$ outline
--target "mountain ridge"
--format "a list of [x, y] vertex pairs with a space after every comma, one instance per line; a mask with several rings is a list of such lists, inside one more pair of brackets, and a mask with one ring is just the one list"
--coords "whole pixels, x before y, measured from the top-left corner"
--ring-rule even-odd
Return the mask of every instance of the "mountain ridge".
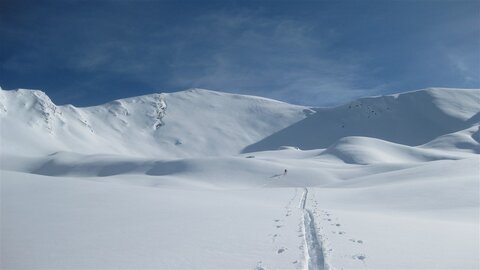
[[474, 130], [480, 119], [480, 91], [476, 89], [460, 89], [430, 88], [389, 95], [361, 98], [339, 106], [328, 108], [316, 108], [290, 104], [266, 98], [194, 88], [174, 93], [157, 93], [121, 99], [90, 107], [76, 107], [72, 105], [55, 105], [45, 93], [39, 90], [0, 90], [0, 116], [2, 120], [2, 154], [15, 155], [22, 154], [43, 155], [61, 151], [77, 152], [83, 154], [117, 154], [141, 157], [153, 157], [166, 159], [202, 156], [232, 155], [243, 153], [278, 149], [283, 146], [293, 146], [302, 149], [325, 149], [339, 142], [343, 138], [353, 136], [369, 137], [410, 146], [425, 145], [435, 147], [449, 147], [454, 150], [478, 152], [478, 140], [465, 139], [462, 145], [455, 143], [456, 138], [464, 137], [465, 130]]
[[476, 90], [456, 89], [446, 89], [431, 88], [427, 89], [391, 95], [361, 98], [337, 107], [316, 109], [316, 114], [303, 120], [260, 141], [245, 148], [242, 152], [251, 152], [275, 149], [282, 145], [290, 144], [305, 149], [327, 148], [343, 137], [352, 136], [360, 136], [371, 137], [412, 146], [422, 145], [440, 136], [466, 129], [479, 124], [480, 118], [480, 91]]

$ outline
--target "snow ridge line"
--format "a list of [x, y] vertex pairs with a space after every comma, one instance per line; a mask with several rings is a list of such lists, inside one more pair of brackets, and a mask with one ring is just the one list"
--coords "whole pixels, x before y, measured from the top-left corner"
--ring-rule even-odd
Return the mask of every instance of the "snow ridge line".
[[303, 210], [303, 220], [302, 225], [304, 242], [305, 256], [305, 270], [327, 270], [323, 253], [322, 241], [318, 237], [313, 214], [310, 210], [306, 208], [306, 202], [308, 195], [308, 189], [304, 187], [304, 192], [301, 199], [299, 207]]

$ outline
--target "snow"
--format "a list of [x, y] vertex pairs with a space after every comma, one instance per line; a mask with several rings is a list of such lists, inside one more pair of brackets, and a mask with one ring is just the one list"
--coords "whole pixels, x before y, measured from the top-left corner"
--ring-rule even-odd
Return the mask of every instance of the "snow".
[[[215, 156], [236, 154], [245, 146], [306, 117], [312, 111], [308, 108], [266, 99], [222, 93], [205, 90], [194, 89], [182, 92], [163, 94], [156, 94], [117, 100], [103, 105], [85, 108], [77, 108], [71, 105], [57, 106], [41, 91], [18, 90], [0, 92], [0, 103], [7, 109], [0, 114], [4, 131], [1, 137], [10, 144], [3, 145], [3, 152], [14, 155], [18, 153], [44, 155], [59, 151], [68, 151], [87, 154], [98, 153], [119, 154], [129, 156], [151, 157], [168, 159], [196, 156]], [[42, 146], [38, 147], [38, 141], [42, 141]], [[39, 131], [32, 134], [31, 129]], [[20, 140], [16, 136], [24, 136]]]
[[480, 90], [434, 88], [385, 96], [359, 99], [335, 108], [309, 108], [258, 97], [229, 94], [199, 89], [128, 98], [93, 107], [56, 106], [41, 90], [0, 90], [0, 245], [0, 269], [377, 269], [480, 269], [480, 149], [479, 140]]
[[[316, 109], [316, 113], [245, 148], [245, 152], [265, 150], [274, 150], [283, 145], [292, 145], [304, 149], [311, 149], [326, 148], [342, 138], [349, 136], [355, 136], [370, 137], [411, 146], [417, 146], [428, 142], [440, 136], [468, 128], [479, 123], [478, 105], [480, 97], [477, 90], [447, 89], [427, 89], [420, 91], [410, 92], [396, 95], [368, 98], [363, 98], [335, 108]], [[454, 99], [458, 101], [451, 102]]]

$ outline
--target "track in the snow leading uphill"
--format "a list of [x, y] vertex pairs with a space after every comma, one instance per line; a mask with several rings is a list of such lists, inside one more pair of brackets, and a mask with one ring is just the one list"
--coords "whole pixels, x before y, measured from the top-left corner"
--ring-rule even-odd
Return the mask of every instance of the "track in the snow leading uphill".
[[322, 243], [318, 237], [314, 219], [314, 216], [310, 210], [306, 208], [306, 203], [308, 195], [308, 189], [304, 187], [304, 192], [302, 195], [300, 202], [299, 207], [303, 212], [303, 221], [302, 225], [304, 241], [305, 259], [305, 269], [310, 270], [326, 270], [324, 257]]

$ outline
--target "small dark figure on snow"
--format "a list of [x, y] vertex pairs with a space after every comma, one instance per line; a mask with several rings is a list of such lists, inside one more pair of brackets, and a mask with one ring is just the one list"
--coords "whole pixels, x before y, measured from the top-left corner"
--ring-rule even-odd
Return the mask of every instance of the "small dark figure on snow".
[[284, 174], [284, 177], [287, 173], [287, 168], [286, 170], [285, 168], [283, 176]]

